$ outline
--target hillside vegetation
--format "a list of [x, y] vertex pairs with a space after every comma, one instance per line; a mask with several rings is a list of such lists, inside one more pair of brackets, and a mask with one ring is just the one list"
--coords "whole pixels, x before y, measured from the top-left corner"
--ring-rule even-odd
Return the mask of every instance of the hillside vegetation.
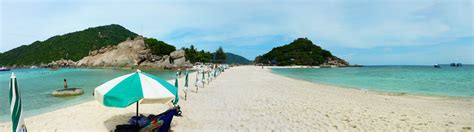
[[257, 63], [270, 64], [274, 64], [282, 66], [293, 65], [311, 65], [316, 66], [325, 64], [329, 62], [332, 64], [337, 64], [343, 66], [349, 65], [347, 62], [332, 55], [332, 53], [328, 51], [323, 49], [319, 46], [315, 45], [312, 41], [306, 38], [299, 38], [288, 44], [273, 48], [271, 51], [255, 58], [255, 62]]
[[112, 25], [101, 26], [87, 29], [80, 31], [54, 36], [44, 41], [36, 41], [31, 44], [21, 46], [6, 52], [0, 54], [0, 65], [10, 66], [15, 65], [21, 66], [24, 65], [38, 65], [42, 63], [49, 63], [49, 62], [61, 59], [61, 58], [76, 61], [88, 55], [90, 51], [109, 45], [115, 45], [125, 40], [129, 37], [135, 37], [138, 35], [136, 33], [132, 32], [121, 26], [116, 24], [110, 24]]

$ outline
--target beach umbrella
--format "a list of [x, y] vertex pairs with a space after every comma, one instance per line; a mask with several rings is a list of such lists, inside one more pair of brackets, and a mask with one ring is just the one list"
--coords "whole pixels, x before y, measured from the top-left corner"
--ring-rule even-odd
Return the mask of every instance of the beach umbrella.
[[23, 111], [21, 97], [20, 91], [18, 89], [18, 85], [16, 77], [13, 72], [11, 75], [10, 82], [10, 89], [9, 94], [11, 110], [12, 130], [14, 132], [18, 132], [27, 131], [26, 126], [23, 119]]
[[176, 75], [175, 84], [176, 90], [175, 97], [175, 101], [174, 99], [173, 103], [175, 106], [177, 104], [179, 100], [178, 91], [179, 86], [178, 83], [178, 79], [179, 73], [177, 73]]
[[203, 70], [202, 73], [202, 77], [203, 87], [205, 83], [205, 70]]
[[212, 70], [214, 71], [214, 78], [216, 78], [217, 77], [216, 70], [217, 69]]
[[199, 71], [197, 71], [196, 75], [195, 79], [196, 77], [195, 83], [196, 89], [196, 93], [197, 93], [199, 86], [200, 81], [199, 80]]
[[142, 72], [138, 69], [136, 72], [121, 76], [111, 80], [95, 88], [94, 93], [95, 99], [101, 103], [105, 106], [109, 107], [124, 108], [134, 103], [137, 103], [137, 117], [138, 115], [138, 109], [140, 99], [142, 104], [153, 103], [165, 104], [175, 100], [173, 103], [178, 103], [177, 96], [177, 88], [171, 84], [164, 80], [160, 78], [153, 75]]
[[207, 81], [211, 80], [211, 71], [210, 69], [207, 73]]
[[202, 73], [202, 77], [204, 81], [205, 79], [205, 71], [203, 69]]
[[185, 97], [185, 101], [187, 97], [188, 85], [188, 70], [186, 70], [185, 75], [185, 82], [184, 87]]
[[186, 71], [185, 76], [185, 85], [184, 86], [186, 90], [188, 87], [188, 71]]

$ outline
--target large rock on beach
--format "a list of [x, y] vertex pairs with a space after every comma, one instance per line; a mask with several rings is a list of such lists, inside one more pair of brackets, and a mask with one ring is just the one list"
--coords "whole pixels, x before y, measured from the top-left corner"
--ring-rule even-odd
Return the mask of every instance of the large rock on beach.
[[147, 48], [143, 37], [140, 36], [133, 39], [128, 39], [125, 41], [120, 43], [116, 46], [110, 46], [104, 47], [100, 49], [89, 52], [89, 56], [87, 56], [77, 62], [76, 65], [82, 67], [138, 67], [161, 68], [176, 68], [185, 67], [191, 65], [190, 63], [185, 61], [185, 50], [178, 50], [173, 52], [168, 55], [160, 56], [152, 54], [151, 50]]
[[125, 41], [120, 43], [116, 46], [110, 47], [112, 46], [105, 47], [95, 51], [91, 52], [90, 56], [85, 57], [77, 62], [77, 66], [97, 67], [118, 66], [137, 66], [141, 62], [145, 60], [147, 56], [152, 54], [146, 47], [143, 37], [137, 37], [133, 39], [128, 39]]
[[177, 50], [171, 53], [170, 52], [170, 57], [173, 59], [184, 58], [185, 54], [185, 51], [180, 49], [181, 50]]
[[178, 67], [185, 66], [186, 65], [186, 61], [184, 57], [183, 57], [173, 60], [173, 67]]

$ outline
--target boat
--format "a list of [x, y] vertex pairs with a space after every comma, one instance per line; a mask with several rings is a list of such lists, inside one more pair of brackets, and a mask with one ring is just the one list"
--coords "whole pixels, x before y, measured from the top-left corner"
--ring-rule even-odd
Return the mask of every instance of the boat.
[[462, 63], [451, 63], [450, 66], [455, 67], [462, 67]]
[[74, 96], [80, 95], [84, 94], [84, 92], [82, 88], [65, 88], [67, 89], [62, 89], [56, 90], [51, 93], [53, 95], [51, 96], [59, 97]]
[[440, 68], [440, 65], [439, 64], [435, 64], [434, 67], [436, 68]]
[[35, 69], [39, 67], [36, 66], [31, 66], [30, 69]]
[[9, 71], [12, 70], [5, 67], [0, 67], [0, 71]]

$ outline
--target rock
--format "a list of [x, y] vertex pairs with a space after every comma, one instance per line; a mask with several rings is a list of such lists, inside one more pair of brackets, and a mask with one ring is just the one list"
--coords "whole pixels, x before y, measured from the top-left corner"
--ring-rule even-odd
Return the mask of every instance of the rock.
[[155, 55], [151, 55], [150, 57], [150, 61], [154, 62], [157, 61], [161, 60], [162, 57], [160, 56]]
[[173, 67], [177, 67], [175, 68], [180, 67], [184, 67], [186, 62], [185, 57], [181, 57], [183, 58], [180, 58], [173, 60]]
[[98, 54], [98, 52], [99, 51], [95, 50], [91, 52], [91, 56], [94, 56]]
[[193, 67], [193, 64], [189, 61], [191, 60], [187, 60], [185, 63], [185, 67]]
[[76, 62], [75, 62], [71, 60], [67, 60], [61, 59], [62, 60], [52, 61], [52, 62], [47, 64], [47, 67], [71, 67], [76, 65]]
[[337, 57], [333, 56], [335, 57], [330, 57], [326, 60], [328, 61], [326, 62], [319, 66], [324, 67], [343, 67], [350, 66], [350, 64], [346, 61]]
[[130, 66], [130, 67], [139, 65], [142, 62], [146, 60], [148, 56], [151, 56], [151, 52], [146, 47], [143, 37], [137, 37], [134, 39], [128, 39], [125, 41], [120, 43], [116, 46], [110, 46], [99, 49], [98, 53], [94, 55], [95, 51], [92, 51], [92, 56], [88, 56], [78, 61], [77, 65], [80, 66], [94, 67], [111, 66]]
[[53, 96], [60, 97], [71, 96], [75, 96], [84, 94], [84, 91], [80, 88], [68, 88], [66, 89], [62, 89], [53, 91], [52, 94]]
[[175, 51], [170, 53], [170, 57], [173, 59], [176, 59], [181, 58], [185, 56], [185, 51], [180, 49], [181, 50], [177, 50]]
[[168, 55], [161, 56], [153, 55], [150, 49], [147, 48], [143, 37], [140, 36], [133, 39], [127, 39], [126, 41], [122, 42], [115, 46], [107, 46], [100, 49], [89, 52], [89, 56], [84, 57], [76, 63], [76, 66], [87, 67], [112, 67], [116, 66], [121, 67], [133, 67], [138, 66], [138, 67], [161, 68], [171, 68], [188, 67], [193, 65], [185, 59], [185, 50], [178, 50], [173, 52]]
[[170, 56], [166, 55], [164, 57], [163, 55], [162, 61], [158, 62], [165, 68], [173, 68], [173, 66], [170, 62]]

